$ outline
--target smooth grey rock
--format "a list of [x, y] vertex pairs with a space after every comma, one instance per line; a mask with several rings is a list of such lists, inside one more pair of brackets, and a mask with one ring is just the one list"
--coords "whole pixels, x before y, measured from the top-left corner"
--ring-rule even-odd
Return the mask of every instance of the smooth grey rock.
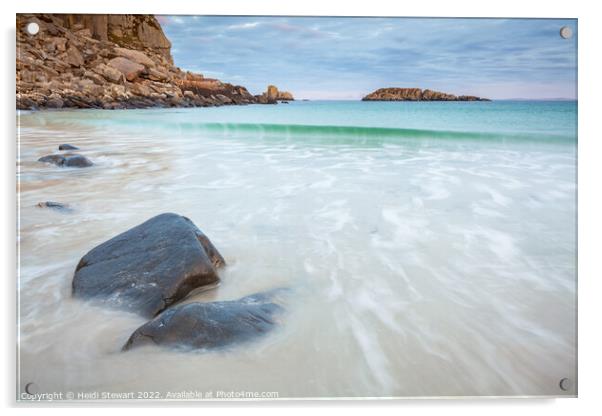
[[99, 245], [83, 256], [76, 268], [72, 284], [74, 297], [95, 299], [113, 306], [135, 312], [147, 317], [152, 317], [174, 303], [183, 298], [193, 289], [218, 282], [217, 268], [225, 265], [224, 259], [210, 241], [188, 218], [172, 213], [165, 213], [152, 218], [141, 224]]
[[69, 167], [80, 167], [78, 168], [89, 167], [93, 165], [93, 164], [89, 159], [83, 156], [75, 154], [71, 155], [65, 155], [64, 166]]
[[93, 165], [93, 164], [89, 159], [81, 155], [77, 154], [66, 154], [62, 155], [56, 154], [52, 154], [54, 155], [49, 155], [39, 158], [38, 161], [41, 162], [54, 164], [60, 167], [80, 167], [78, 168], [89, 167]]
[[58, 148], [58, 150], [79, 150], [79, 148], [73, 145], [69, 144], [60, 144]]
[[278, 295], [282, 294], [287, 289], [276, 289], [270, 291], [247, 296], [238, 300], [203, 303], [197, 302], [179, 305], [169, 308], [152, 320], [138, 328], [130, 337], [123, 348], [124, 351], [143, 345], [158, 345], [175, 348], [191, 350], [223, 348], [254, 340], [264, 335], [276, 326], [285, 309], [278, 303]]
[[38, 159], [39, 162], [48, 163], [54, 164], [58, 166], [62, 166], [64, 162], [65, 158], [63, 155], [59, 155], [53, 154], [54, 155], [50, 155], [44, 156]]

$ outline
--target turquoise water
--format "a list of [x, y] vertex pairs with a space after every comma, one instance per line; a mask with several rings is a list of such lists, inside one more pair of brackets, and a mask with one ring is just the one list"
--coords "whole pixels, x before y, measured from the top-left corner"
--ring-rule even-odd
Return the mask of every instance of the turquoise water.
[[[92, 110], [23, 113], [19, 119], [20, 387], [33, 379], [39, 391], [276, 391], [280, 397], [333, 397], [574, 395], [577, 389], [559, 390], [559, 380], [576, 378], [576, 102], [367, 103], [310, 101], [287, 104], [188, 109]], [[162, 211], [186, 215], [207, 234], [227, 260], [219, 288], [194, 296], [200, 301], [233, 299], [284, 285], [296, 291], [280, 330], [255, 344], [230, 351], [189, 355], [151, 348], [120, 354], [121, 345], [144, 320], [138, 316], [100, 308], [71, 298], [71, 281], [77, 261], [92, 247]], [[77, 145], [96, 165], [87, 169], [64, 169], [36, 162], [63, 142]], [[68, 203], [74, 212], [65, 214], [35, 207], [41, 200]]]
[[219, 107], [199, 109], [175, 109], [166, 111], [161, 109], [131, 110], [124, 112], [86, 111], [57, 113], [56, 120], [102, 127], [119, 127], [129, 129], [160, 129], [224, 131], [230, 134], [241, 133], [275, 135], [290, 134], [303, 140], [304, 136], [347, 136], [383, 138], [406, 137], [426, 138], [433, 137], [501, 139], [508, 138], [576, 141], [576, 119], [577, 103], [573, 101], [505, 101], [483, 102], [388, 102], [310, 101], [276, 105], [255, 105], [240, 107]]

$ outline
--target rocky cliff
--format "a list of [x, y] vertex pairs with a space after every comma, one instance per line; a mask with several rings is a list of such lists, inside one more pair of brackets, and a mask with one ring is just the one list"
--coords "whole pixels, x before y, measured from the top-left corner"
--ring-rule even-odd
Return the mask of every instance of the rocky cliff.
[[418, 88], [381, 88], [369, 94], [362, 98], [362, 101], [490, 101], [489, 99], [472, 96], [463, 95], [459, 96], [427, 89], [423, 90]]
[[[232, 104], [245, 104], [261, 102], [243, 87], [206, 78], [202, 75], [183, 71], [174, 65], [170, 51], [171, 45], [154, 15], [18, 14], [17, 19], [17, 40], [16, 78], [17, 108], [24, 109], [73, 107], [78, 108], [123, 108], [208, 106]], [[27, 34], [26, 27], [31, 21], [39, 24], [40, 32], [34, 35]]]

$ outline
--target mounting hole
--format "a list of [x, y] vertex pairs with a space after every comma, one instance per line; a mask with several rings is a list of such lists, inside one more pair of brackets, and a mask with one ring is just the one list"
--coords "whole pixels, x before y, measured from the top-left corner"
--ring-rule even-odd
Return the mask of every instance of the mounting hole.
[[30, 382], [26, 384], [24, 388], [25, 392], [30, 395], [35, 395], [37, 391], [37, 387], [34, 382]]
[[564, 378], [560, 380], [559, 385], [560, 389], [564, 391], [569, 391], [572, 387], [572, 381], [568, 378]]
[[38, 34], [40, 29], [39, 24], [35, 22], [31, 22], [27, 24], [26, 29], [27, 33], [32, 36]]
[[560, 36], [564, 39], [568, 39], [572, 37], [573, 33], [572, 29], [568, 26], [563, 26], [560, 30]]

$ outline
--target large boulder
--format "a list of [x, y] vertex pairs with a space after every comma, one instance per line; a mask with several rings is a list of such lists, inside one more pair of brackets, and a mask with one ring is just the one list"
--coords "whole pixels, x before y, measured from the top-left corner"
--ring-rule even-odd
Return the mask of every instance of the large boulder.
[[117, 57], [112, 59], [108, 62], [108, 66], [113, 68], [117, 70], [123, 74], [128, 81], [134, 81], [144, 70], [144, 66], [140, 64], [134, 62], [126, 58], [121, 57]]
[[84, 60], [81, 54], [76, 47], [72, 46], [70, 46], [67, 50], [65, 58], [65, 62], [74, 67], [79, 67], [84, 65]]
[[97, 73], [101, 75], [107, 80], [113, 83], [121, 84], [125, 78], [121, 71], [115, 68], [101, 63], [94, 69]]
[[122, 349], [125, 350], [144, 345], [158, 345], [183, 349], [210, 349], [230, 346], [253, 340], [265, 334], [277, 325], [279, 317], [285, 309], [278, 303], [278, 296], [286, 289], [277, 289], [270, 291], [251, 295], [238, 300], [203, 303], [197, 302], [179, 305], [169, 308], [152, 320], [138, 328], [130, 337]]
[[76, 268], [72, 284], [74, 297], [94, 299], [150, 318], [186, 296], [194, 289], [218, 282], [219, 278], [216, 269], [225, 265], [224, 259], [210, 241], [188, 218], [172, 213], [165, 213], [152, 218], [141, 224], [99, 245], [83, 256]]
[[114, 53], [118, 56], [123, 57], [139, 64], [143, 65], [147, 67], [155, 67], [155, 62], [151, 59], [144, 53], [140, 51], [124, 48], [118, 47], [114, 49]]

